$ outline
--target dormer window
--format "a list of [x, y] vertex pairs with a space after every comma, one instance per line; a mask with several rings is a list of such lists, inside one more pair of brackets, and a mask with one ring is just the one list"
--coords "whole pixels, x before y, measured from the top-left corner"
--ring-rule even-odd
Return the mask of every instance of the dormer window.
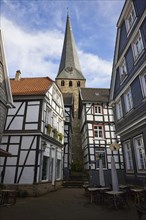
[[142, 52], [144, 48], [142, 38], [141, 33], [139, 32], [136, 37], [133, 43], [132, 44], [133, 53], [135, 61], [138, 57], [139, 57]]
[[129, 33], [129, 32], [132, 28], [132, 27], [134, 24], [136, 19], [136, 15], [133, 4], [132, 3], [127, 13], [126, 20], [126, 25], [127, 33]]
[[120, 78], [120, 82], [123, 82], [127, 76], [127, 71], [125, 59], [124, 59], [119, 68]]

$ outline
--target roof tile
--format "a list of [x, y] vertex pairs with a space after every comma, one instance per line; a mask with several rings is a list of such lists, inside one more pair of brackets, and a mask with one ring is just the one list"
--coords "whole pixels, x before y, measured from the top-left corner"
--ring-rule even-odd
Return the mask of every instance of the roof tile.
[[109, 89], [103, 88], [81, 88], [81, 93], [82, 99], [84, 102], [87, 101], [91, 101], [95, 102], [93, 101], [100, 102], [108, 102], [109, 100]]
[[12, 92], [12, 95], [41, 95], [45, 94], [54, 81], [52, 80], [48, 77], [40, 77], [36, 78], [21, 78], [20, 80], [10, 79], [10, 83]]

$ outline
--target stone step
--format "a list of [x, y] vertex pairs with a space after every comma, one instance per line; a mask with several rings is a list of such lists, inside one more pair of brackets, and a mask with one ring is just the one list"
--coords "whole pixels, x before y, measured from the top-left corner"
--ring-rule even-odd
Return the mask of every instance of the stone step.
[[63, 181], [63, 185], [62, 183], [63, 187], [68, 188], [82, 188], [84, 181], [78, 181], [80, 180], [76, 181], [72, 181], [71, 180], [67, 181]]

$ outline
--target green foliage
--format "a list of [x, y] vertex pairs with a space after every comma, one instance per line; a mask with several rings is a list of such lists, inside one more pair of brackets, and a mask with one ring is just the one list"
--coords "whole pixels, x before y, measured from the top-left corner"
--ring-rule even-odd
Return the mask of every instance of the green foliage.
[[63, 134], [61, 133], [58, 134], [59, 138], [59, 141], [62, 142], [63, 138]]
[[56, 128], [53, 129], [54, 134], [54, 138], [57, 139], [58, 137], [58, 132]]
[[71, 169], [72, 171], [77, 172], [82, 172], [83, 166], [83, 162], [80, 160], [75, 160], [72, 164]]
[[47, 129], [48, 134], [50, 135], [51, 129], [52, 128], [50, 124], [48, 124]]

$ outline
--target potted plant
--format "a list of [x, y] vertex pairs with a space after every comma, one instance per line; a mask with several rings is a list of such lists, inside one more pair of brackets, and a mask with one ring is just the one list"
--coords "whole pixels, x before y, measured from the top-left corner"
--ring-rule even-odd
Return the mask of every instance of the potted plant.
[[63, 138], [63, 134], [61, 133], [58, 134], [59, 138], [59, 141], [62, 142]]
[[50, 124], [48, 124], [47, 127], [47, 131], [50, 136], [51, 128], [52, 128]]
[[56, 128], [53, 129], [54, 137], [56, 140], [58, 137], [58, 132]]

